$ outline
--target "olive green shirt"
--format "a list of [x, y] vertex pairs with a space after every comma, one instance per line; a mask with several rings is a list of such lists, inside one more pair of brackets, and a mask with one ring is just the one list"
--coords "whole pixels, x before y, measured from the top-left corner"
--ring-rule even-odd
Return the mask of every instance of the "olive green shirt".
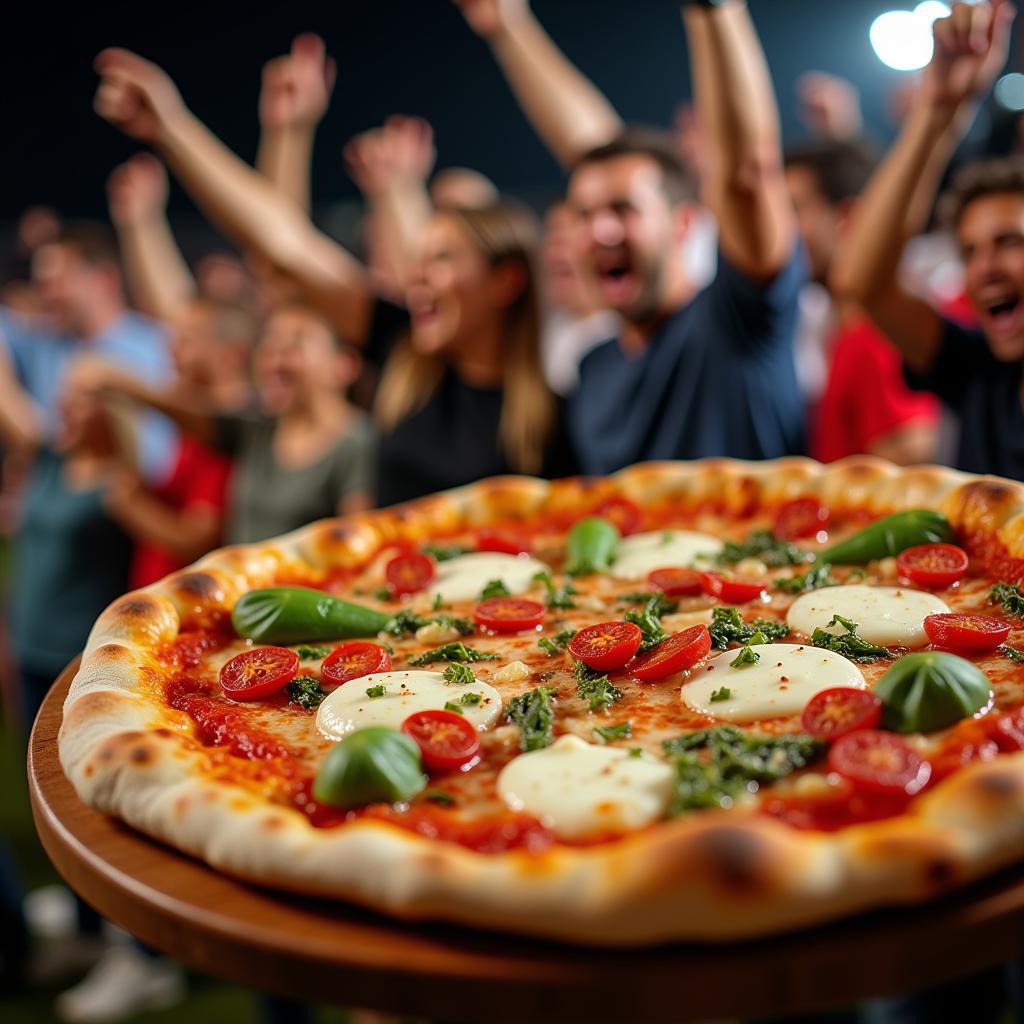
[[229, 490], [226, 536], [229, 543], [250, 543], [275, 537], [317, 520], [337, 515], [343, 498], [356, 493], [372, 495], [374, 488], [373, 469], [375, 461], [376, 435], [370, 418], [362, 412], [354, 412], [351, 428], [334, 446], [316, 461], [299, 467], [281, 466], [274, 454], [273, 443], [275, 423], [273, 418], [256, 415], [222, 416], [217, 417], [216, 446], [236, 459]]

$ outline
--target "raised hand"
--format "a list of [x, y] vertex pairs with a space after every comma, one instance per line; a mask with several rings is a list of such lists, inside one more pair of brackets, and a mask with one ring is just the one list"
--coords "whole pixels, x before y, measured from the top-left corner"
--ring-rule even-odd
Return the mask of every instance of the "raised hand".
[[931, 61], [922, 74], [922, 97], [935, 106], [953, 108], [987, 93], [1006, 60], [1009, 44], [1011, 24], [1016, 11], [1010, 0], [992, 0], [992, 3], [956, 3], [949, 17], [937, 20], [933, 25], [934, 53]]
[[96, 113], [129, 135], [142, 141], [157, 142], [169, 121], [184, 112], [185, 108], [177, 88], [167, 74], [158, 66], [127, 50], [112, 48], [102, 51], [95, 59], [94, 68], [102, 78], [94, 102]]
[[108, 199], [111, 217], [115, 224], [135, 224], [164, 209], [168, 195], [168, 178], [162, 163], [150, 154], [140, 152], [113, 171], [107, 182]]
[[423, 185], [431, 171], [435, 158], [432, 129], [428, 122], [420, 118], [393, 114], [380, 128], [371, 129], [356, 136], [345, 146], [344, 156], [349, 173], [364, 194], [371, 195], [394, 185], [411, 184]]
[[511, 20], [525, 12], [528, 8], [527, 0], [454, 0], [472, 29], [485, 39], [496, 35], [505, 28]]
[[819, 71], [811, 71], [802, 75], [797, 84], [800, 117], [804, 124], [817, 133], [833, 140], [853, 139], [863, 131], [859, 92], [853, 84], [845, 79]]
[[334, 59], [326, 56], [324, 41], [316, 34], [306, 33], [296, 37], [288, 54], [274, 59], [264, 65], [259, 103], [259, 118], [264, 129], [278, 129], [301, 126], [312, 127], [320, 121], [327, 109], [336, 76], [336, 65]]

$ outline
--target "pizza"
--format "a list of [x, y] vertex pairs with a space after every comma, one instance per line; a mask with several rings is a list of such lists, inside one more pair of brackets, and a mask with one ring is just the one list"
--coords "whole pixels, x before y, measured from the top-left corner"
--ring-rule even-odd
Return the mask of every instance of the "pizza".
[[648, 463], [599, 479], [498, 478], [396, 507], [318, 523], [268, 543], [227, 548], [111, 605], [97, 621], [65, 703], [58, 747], [63, 768], [84, 802], [245, 881], [348, 901], [408, 920], [440, 920], [590, 944], [627, 946], [687, 939], [723, 941], [779, 932], [886, 904], [920, 902], [1018, 860], [1024, 842], [1024, 486], [933, 467], [902, 469], [859, 457], [827, 466], [809, 461]]

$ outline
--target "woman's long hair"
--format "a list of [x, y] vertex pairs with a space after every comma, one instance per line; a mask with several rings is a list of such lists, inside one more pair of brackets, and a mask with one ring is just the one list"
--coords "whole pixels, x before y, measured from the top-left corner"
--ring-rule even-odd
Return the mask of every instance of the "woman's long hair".
[[[444, 215], [453, 217], [480, 249], [492, 267], [511, 261], [523, 268], [523, 288], [505, 311], [502, 344], [503, 366], [503, 397], [499, 431], [500, 447], [512, 469], [529, 474], [540, 472], [545, 446], [554, 428], [555, 400], [543, 377], [540, 349], [541, 318], [537, 278], [533, 260], [538, 238], [536, 222], [529, 212], [507, 201], [501, 201], [480, 209], [445, 209]], [[438, 385], [445, 367], [443, 356], [417, 353], [407, 337], [394, 348], [383, 370], [374, 410], [382, 429], [389, 430], [424, 406]]]

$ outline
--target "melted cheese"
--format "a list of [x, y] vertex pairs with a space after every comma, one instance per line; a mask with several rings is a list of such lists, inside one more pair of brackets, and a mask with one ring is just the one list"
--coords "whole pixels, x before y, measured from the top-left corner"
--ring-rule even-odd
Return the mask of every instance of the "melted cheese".
[[427, 592], [431, 600], [439, 596], [443, 601], [454, 602], [478, 600], [482, 591], [490, 581], [500, 579], [512, 594], [522, 593], [534, 586], [533, 578], [536, 573], [550, 571], [547, 565], [527, 556], [490, 552], [477, 552], [461, 556], [439, 563], [436, 577]]
[[[319, 706], [315, 727], [326, 739], [337, 740], [354, 730], [370, 726], [383, 726], [398, 729], [409, 715], [418, 711], [443, 708], [447, 702], [459, 705], [466, 719], [482, 730], [493, 724], [501, 713], [502, 703], [499, 693], [492, 687], [480, 681], [466, 685], [448, 684], [440, 672], [420, 671], [395, 671], [368, 675], [347, 682], [332, 692]], [[465, 693], [478, 693], [482, 699], [478, 704], [460, 704], [460, 697]], [[367, 696], [367, 689], [378, 685], [385, 686], [385, 695], [378, 697]]]
[[[834, 687], [865, 688], [867, 684], [858, 667], [847, 659], [833, 652], [804, 645], [782, 644], [762, 644], [749, 647], [759, 656], [756, 663], [734, 668], [730, 665], [738, 657], [740, 650], [727, 650], [712, 660], [681, 687], [681, 699], [693, 709], [733, 723], [747, 723], [765, 719], [799, 714], [810, 698], [820, 691]], [[724, 689], [730, 692], [726, 699], [712, 700], [712, 695]]]
[[632, 757], [626, 749], [592, 745], [572, 735], [565, 735], [545, 749], [521, 755], [506, 765], [498, 779], [498, 794], [511, 809], [532, 814], [540, 818], [562, 839], [580, 839], [641, 828], [664, 816], [672, 796], [675, 773], [668, 765], [649, 756]]
[[699, 555], [716, 555], [722, 548], [722, 542], [709, 535], [692, 531], [666, 530], [635, 534], [623, 539], [619, 544], [617, 556], [610, 572], [614, 578], [630, 580], [644, 578], [653, 569], [690, 566]]
[[802, 595], [793, 602], [786, 618], [791, 629], [810, 637], [816, 627], [841, 635], [847, 631], [841, 625], [829, 626], [832, 616], [838, 613], [858, 624], [858, 635], [872, 643], [885, 646], [921, 647], [929, 642], [923, 626], [923, 619], [930, 614], [949, 612], [949, 607], [933, 594], [902, 587], [878, 587], [861, 584], [825, 588]]

